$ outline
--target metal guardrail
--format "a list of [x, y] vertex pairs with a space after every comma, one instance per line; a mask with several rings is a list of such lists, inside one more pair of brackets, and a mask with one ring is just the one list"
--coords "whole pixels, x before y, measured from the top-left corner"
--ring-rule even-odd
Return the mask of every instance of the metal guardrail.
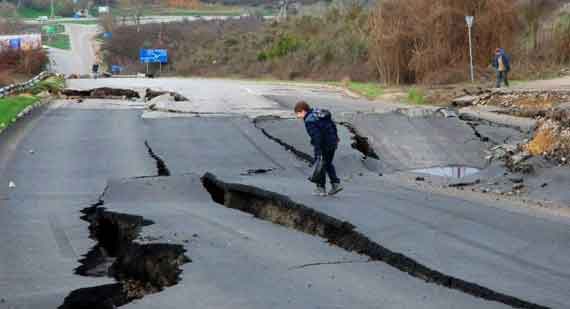
[[24, 91], [29, 89], [36, 85], [39, 82], [55, 74], [44, 71], [37, 75], [33, 78], [27, 81], [22, 83], [9, 85], [0, 89], [0, 98]]

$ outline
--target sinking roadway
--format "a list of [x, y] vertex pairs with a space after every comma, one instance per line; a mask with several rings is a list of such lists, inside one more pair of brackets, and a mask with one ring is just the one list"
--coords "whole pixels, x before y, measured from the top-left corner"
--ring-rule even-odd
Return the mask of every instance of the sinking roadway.
[[[145, 102], [114, 99], [59, 100], [33, 113], [0, 135], [0, 308], [371, 308], [570, 308], [570, 220], [538, 211], [517, 200], [437, 188], [410, 171], [438, 166], [464, 166], [490, 173], [484, 150], [505, 139], [525, 139], [525, 130], [450, 117], [450, 112], [351, 99], [338, 90], [314, 86], [194, 79], [102, 79], [68, 81], [71, 88], [120, 87], [144, 92], [146, 88], [179, 92], [191, 102], [169, 102], [164, 109], [147, 110]], [[291, 119], [291, 106], [299, 98], [331, 110], [339, 124], [341, 142], [335, 162], [346, 189], [336, 197], [312, 197], [312, 186], [306, 181], [311, 150], [301, 122]]]

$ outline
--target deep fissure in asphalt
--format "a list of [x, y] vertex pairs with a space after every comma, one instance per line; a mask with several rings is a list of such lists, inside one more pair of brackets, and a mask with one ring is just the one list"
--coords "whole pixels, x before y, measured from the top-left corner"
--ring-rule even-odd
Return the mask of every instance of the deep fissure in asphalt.
[[87, 98], [110, 99], [124, 98], [129, 99], [139, 99], [140, 97], [139, 93], [133, 90], [129, 89], [125, 89], [105, 87], [99, 87], [101, 88], [96, 88], [84, 90], [72, 89], [67, 88], [62, 90], [61, 94], [68, 97], [81, 98]]
[[419, 279], [490, 301], [502, 303], [514, 308], [545, 309], [549, 307], [536, 304], [492, 290], [474, 283], [450, 276], [429, 268], [398, 252], [394, 252], [371, 240], [355, 230], [355, 226], [348, 222], [342, 221], [298, 203], [285, 196], [255, 187], [241, 184], [228, 183], [218, 180], [213, 174], [207, 173], [202, 178], [202, 183], [215, 202], [229, 208], [252, 214], [254, 217], [326, 239], [329, 244], [334, 245], [349, 251], [368, 256], [371, 260], [383, 262], [399, 270]]
[[262, 132], [266, 137], [282, 146], [288, 151], [293, 153], [296, 157], [302, 161], [308, 162], [308, 163], [312, 164], [314, 160], [313, 156], [298, 150], [294, 147], [288, 144], [282, 140], [269, 134], [265, 129], [259, 126], [258, 127], [258, 123], [261, 119], [257, 118], [253, 120], [253, 122], [254, 126]]
[[490, 138], [482, 135], [477, 129], [477, 127], [479, 124], [474, 122], [468, 121], [466, 121], [466, 124], [472, 129], [475, 136], [482, 142], [487, 143], [489, 142], [493, 144], [498, 144], [495, 142], [490, 140]]
[[[338, 123], [347, 128], [352, 135], [351, 138], [353, 142], [351, 143], [351, 147], [356, 150], [360, 152], [364, 157], [364, 159], [368, 158], [379, 159], [379, 157], [374, 150], [367, 137], [360, 135], [358, 131], [352, 124], [345, 122]], [[268, 119], [279, 120], [279, 117], [259, 117], [253, 120], [254, 126], [262, 132], [266, 137], [284, 147], [288, 151], [293, 153], [297, 158], [301, 160], [312, 164], [314, 160], [313, 156], [310, 155], [297, 149], [293, 146], [278, 138], [272, 135], [263, 128], [258, 125], [259, 122]]]
[[192, 261], [183, 253], [187, 252], [182, 245], [161, 243], [141, 244], [135, 242], [143, 227], [154, 223], [139, 216], [108, 211], [102, 206], [104, 202], [100, 201], [96, 204], [81, 211], [85, 214], [80, 218], [89, 223], [90, 237], [98, 242], [80, 261], [81, 265], [76, 269], [76, 273], [85, 276], [109, 276], [117, 279], [117, 283], [73, 290], [65, 299], [59, 309], [85, 308], [90, 309], [113, 308], [124, 305], [132, 301], [143, 297], [148, 294], [160, 292], [163, 288], [177, 284], [180, 279], [181, 270], [179, 266]]
[[519, 127], [495, 122], [494, 122], [466, 114], [460, 114], [458, 118], [463, 121], [473, 130], [474, 134], [477, 138], [483, 142], [490, 143], [494, 145], [497, 145], [501, 143], [508, 143], [508, 138], [502, 142], [495, 141], [486, 136], [482, 135], [477, 128], [480, 125], [484, 125], [492, 127], [507, 128], [515, 130], [522, 134], [527, 134], [531, 133]]
[[145, 145], [147, 148], [149, 154], [156, 162], [158, 176], [169, 176], [171, 175], [170, 170], [169, 170], [167, 165], [163, 159], [155, 153], [149, 144], [148, 141], [145, 141]]
[[355, 127], [351, 124], [347, 122], [341, 122], [340, 124], [347, 128], [352, 135], [351, 139], [352, 139], [351, 147], [356, 150], [360, 152], [364, 155], [364, 158], [371, 158], [379, 160], [379, 156], [377, 155], [369, 141], [368, 137], [362, 136]]

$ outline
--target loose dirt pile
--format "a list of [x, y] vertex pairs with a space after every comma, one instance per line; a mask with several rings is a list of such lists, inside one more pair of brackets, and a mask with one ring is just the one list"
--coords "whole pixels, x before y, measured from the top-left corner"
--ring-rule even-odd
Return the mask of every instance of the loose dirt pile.
[[508, 168], [514, 171], [525, 172], [532, 172], [532, 167], [523, 162], [532, 157], [543, 157], [552, 162], [561, 165], [567, 165], [570, 154], [570, 90], [551, 90], [547, 91], [537, 90], [501, 90], [495, 91], [483, 90], [476, 94], [455, 99], [458, 105], [487, 105], [501, 108], [498, 113], [521, 117], [537, 119], [538, 123], [530, 140], [518, 145], [501, 145], [505, 147], [495, 148], [488, 158], [505, 160]]
[[563, 103], [570, 102], [570, 91], [566, 90], [551, 90], [547, 91], [527, 90], [485, 90], [481, 89], [475, 93], [460, 98], [456, 98], [454, 102], [462, 103], [462, 105], [491, 105], [516, 110], [544, 110], [556, 107]]
[[561, 165], [568, 165], [570, 156], [570, 127], [568, 121], [559, 121], [554, 118], [548, 117], [544, 117], [539, 123], [538, 127], [532, 140], [523, 146], [523, 149], [533, 156], [543, 156], [549, 160], [557, 163]]

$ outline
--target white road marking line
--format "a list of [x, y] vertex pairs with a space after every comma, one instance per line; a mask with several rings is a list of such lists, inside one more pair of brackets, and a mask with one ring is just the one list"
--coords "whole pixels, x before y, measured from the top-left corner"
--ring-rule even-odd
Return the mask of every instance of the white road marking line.
[[252, 95], [261, 96], [262, 94], [255, 91], [247, 87], [242, 87], [246, 92]]

